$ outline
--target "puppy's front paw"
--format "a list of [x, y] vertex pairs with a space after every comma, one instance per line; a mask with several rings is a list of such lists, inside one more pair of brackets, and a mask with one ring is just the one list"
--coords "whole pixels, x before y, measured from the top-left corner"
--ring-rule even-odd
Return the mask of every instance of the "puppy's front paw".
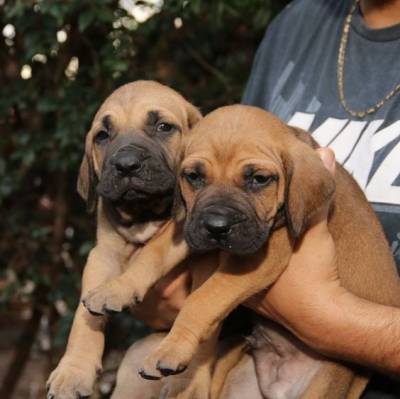
[[133, 290], [128, 287], [117, 279], [116, 279], [104, 284], [91, 291], [83, 298], [82, 303], [91, 314], [99, 316], [108, 313], [113, 313], [120, 312], [125, 308], [141, 302], [142, 297], [134, 293]]
[[75, 360], [63, 358], [60, 362], [56, 369], [51, 374], [46, 384], [47, 390], [47, 399], [67, 399], [88, 398], [93, 392], [93, 387], [96, 377], [100, 370], [100, 369], [93, 365], [86, 364], [80, 359]]
[[197, 348], [197, 347], [190, 342], [184, 339], [175, 342], [175, 341], [167, 337], [154, 352], [149, 355], [144, 361], [144, 363], [140, 373], [144, 378], [161, 374], [161, 376], [166, 376], [178, 374], [185, 371], [193, 356]]

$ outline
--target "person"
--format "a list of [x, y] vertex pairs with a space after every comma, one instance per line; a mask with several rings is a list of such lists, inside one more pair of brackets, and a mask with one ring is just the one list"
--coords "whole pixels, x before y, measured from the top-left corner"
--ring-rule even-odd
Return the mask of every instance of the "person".
[[[329, 146], [334, 152], [338, 161], [350, 172], [364, 190], [382, 223], [397, 264], [400, 269], [400, 57], [400, 0], [294, 0], [270, 24], [256, 55], [252, 71], [243, 98], [243, 103], [262, 107], [274, 113], [291, 125], [310, 131], [321, 146]], [[334, 260], [334, 244], [327, 228], [326, 212], [321, 214], [319, 222], [309, 229], [285, 272], [269, 290], [251, 299], [247, 305], [263, 315], [274, 319], [284, 325], [312, 348], [334, 357], [358, 362], [389, 373], [400, 374], [400, 309], [369, 302], [350, 293], [341, 286]], [[189, 291], [190, 275], [178, 269], [158, 285], [149, 295], [149, 302], [161, 312], [147, 312], [148, 306], [145, 302], [137, 313], [148, 323], [156, 327], [168, 327], [171, 322], [170, 317], [180, 309]], [[400, 385], [389, 381], [382, 384], [374, 382], [366, 398], [397, 397]], [[330, 150], [322, 149], [320, 155], [325, 165], [334, 173], [334, 155]]]

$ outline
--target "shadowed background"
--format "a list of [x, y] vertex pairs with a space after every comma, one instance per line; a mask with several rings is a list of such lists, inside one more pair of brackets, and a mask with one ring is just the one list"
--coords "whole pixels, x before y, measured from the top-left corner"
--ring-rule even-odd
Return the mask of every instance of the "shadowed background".
[[[94, 217], [86, 214], [84, 204], [75, 190], [77, 173], [83, 151], [84, 137], [95, 111], [103, 100], [119, 85], [137, 79], [155, 79], [176, 89], [205, 112], [221, 105], [238, 102], [248, 76], [255, 51], [270, 20], [288, 1], [284, 0], [189, 0], [144, 0], [76, 0], [64, 1], [0, 0], [0, 325], [0, 399], [43, 398], [45, 380], [63, 352], [74, 310], [78, 302], [81, 272], [95, 235]], [[141, 324], [123, 315], [112, 319], [109, 329], [105, 369], [95, 397], [107, 397], [112, 387], [115, 369], [125, 348], [146, 331]]]

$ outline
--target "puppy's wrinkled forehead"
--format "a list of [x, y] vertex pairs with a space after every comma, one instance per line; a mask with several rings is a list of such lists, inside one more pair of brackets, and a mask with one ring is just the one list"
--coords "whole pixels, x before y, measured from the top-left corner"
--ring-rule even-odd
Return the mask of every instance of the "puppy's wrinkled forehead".
[[186, 100], [179, 94], [173, 90], [156, 82], [150, 81], [139, 81], [127, 84], [114, 91], [104, 102], [95, 116], [93, 124], [112, 125], [120, 130], [136, 128], [140, 128], [147, 124], [153, 124], [159, 119], [164, 118], [184, 128], [188, 126], [181, 126], [186, 124], [188, 119], [187, 110], [185, 106]]
[[196, 157], [214, 158], [220, 162], [232, 160], [238, 161], [238, 158], [251, 158], [253, 157], [279, 159], [279, 155], [284, 148], [286, 140], [291, 137], [286, 125], [273, 115], [255, 107], [240, 105], [233, 105], [220, 108], [210, 113], [200, 122], [196, 125], [192, 131], [191, 137], [186, 141], [185, 158]]

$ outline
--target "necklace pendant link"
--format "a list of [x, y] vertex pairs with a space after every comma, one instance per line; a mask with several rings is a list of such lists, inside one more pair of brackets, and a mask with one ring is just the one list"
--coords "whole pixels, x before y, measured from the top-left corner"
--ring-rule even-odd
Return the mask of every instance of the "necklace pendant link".
[[346, 56], [346, 51], [353, 15], [356, 10], [360, 0], [355, 0], [345, 20], [341, 37], [337, 61], [337, 84], [340, 102], [347, 113], [354, 117], [363, 118], [366, 116], [376, 112], [388, 101], [398, 93], [400, 92], [400, 83], [382, 99], [373, 106], [364, 111], [354, 111], [350, 109], [345, 98], [344, 81], [344, 71]]
[[367, 114], [367, 113], [363, 111], [359, 111], [358, 113], [357, 111], [357, 116], [360, 118], [364, 118]]

